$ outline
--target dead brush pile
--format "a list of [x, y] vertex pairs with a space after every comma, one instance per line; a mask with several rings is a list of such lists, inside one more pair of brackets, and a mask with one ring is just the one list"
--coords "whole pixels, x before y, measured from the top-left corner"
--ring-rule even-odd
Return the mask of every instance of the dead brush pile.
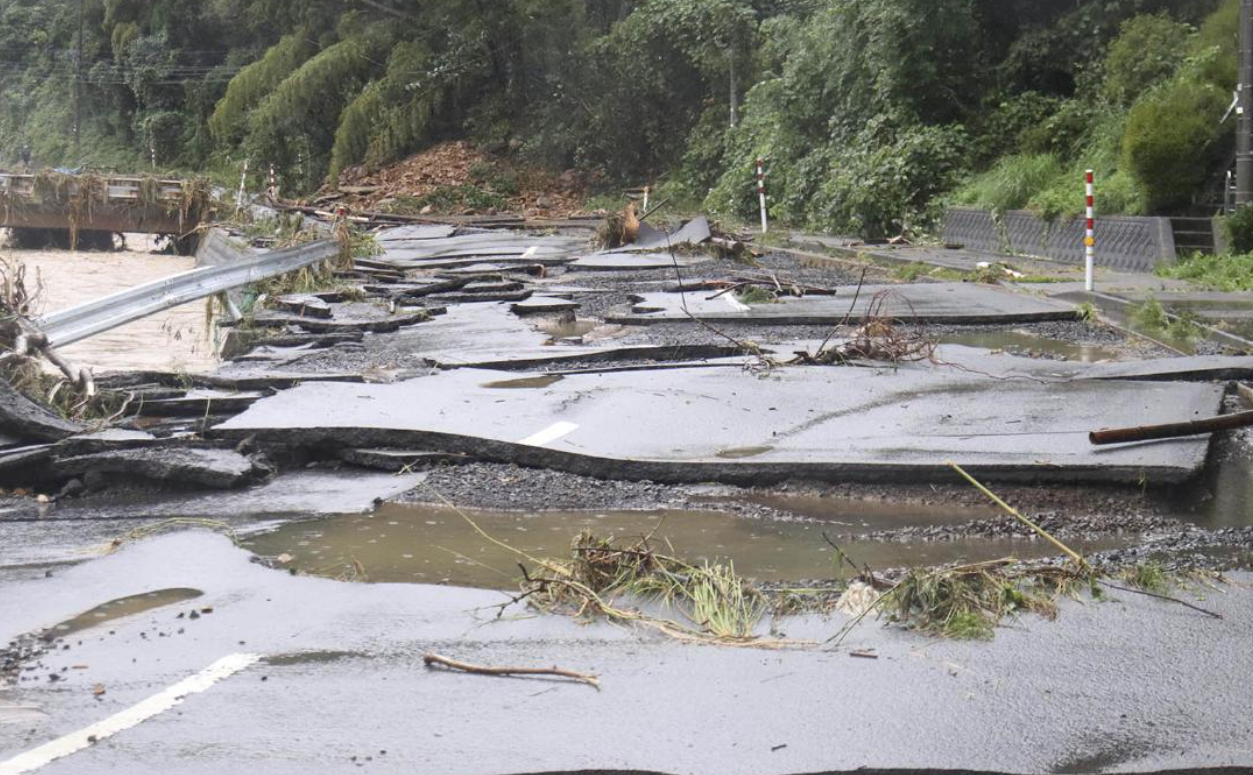
[[892, 316], [890, 308], [894, 300], [909, 304], [898, 292], [884, 289], [873, 296], [859, 325], [850, 328], [848, 324], [856, 307], [856, 296], [846, 320], [834, 329], [815, 355], [800, 352], [793, 362], [809, 365], [844, 365], [856, 361], [874, 361], [894, 364], [934, 360], [937, 344], [936, 339], [928, 335], [921, 326], [907, 327]]

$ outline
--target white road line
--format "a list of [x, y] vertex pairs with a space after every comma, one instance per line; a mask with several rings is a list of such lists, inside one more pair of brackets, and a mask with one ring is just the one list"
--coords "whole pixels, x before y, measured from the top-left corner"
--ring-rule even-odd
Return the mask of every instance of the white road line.
[[52, 741], [44, 745], [0, 763], [0, 775], [20, 775], [34, 771], [57, 760], [87, 748], [94, 744], [167, 711], [181, 703], [187, 696], [203, 692], [218, 682], [256, 663], [261, 656], [250, 654], [234, 654], [221, 659], [202, 671], [100, 722]]
[[[559, 422], [519, 442], [520, 444], [532, 446], [544, 446], [553, 442], [575, 431], [579, 426], [576, 424], [568, 422]], [[1, 770], [0, 775], [5, 775]]]
[[750, 311], [751, 307], [741, 302], [735, 298], [733, 293], [727, 293], [721, 297], [727, 304], [737, 311], [743, 312]]

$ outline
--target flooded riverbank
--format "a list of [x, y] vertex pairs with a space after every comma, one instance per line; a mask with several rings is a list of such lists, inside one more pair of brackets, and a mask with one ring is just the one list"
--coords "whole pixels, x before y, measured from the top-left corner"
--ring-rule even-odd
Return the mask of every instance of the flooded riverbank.
[[[128, 235], [128, 250], [110, 251], [21, 250], [0, 246], [0, 257], [26, 265], [27, 288], [33, 292], [37, 282], [42, 288], [40, 315], [54, 312], [193, 269], [195, 258], [158, 253], [155, 239], [144, 235]], [[63, 350], [65, 355], [99, 373], [130, 370], [162, 370], [200, 373], [212, 369], [218, 362], [206, 315], [206, 302], [197, 302], [178, 307], [93, 337]]]

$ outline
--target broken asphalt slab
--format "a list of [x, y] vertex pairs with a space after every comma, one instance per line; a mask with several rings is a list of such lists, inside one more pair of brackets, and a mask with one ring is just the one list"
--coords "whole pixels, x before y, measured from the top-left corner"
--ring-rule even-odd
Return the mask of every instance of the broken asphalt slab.
[[1224, 390], [1221, 386], [1164, 382], [1083, 381], [1058, 384], [993, 379], [947, 369], [911, 370], [823, 367], [776, 369], [765, 378], [729, 368], [706, 368], [585, 374], [537, 380], [532, 390], [499, 390], [493, 372], [464, 369], [390, 385], [309, 384], [256, 403], [246, 412], [215, 427], [212, 434], [230, 439], [250, 436], [295, 445], [407, 447], [470, 454], [483, 458], [606, 478], [645, 479], [669, 483], [714, 481], [759, 485], [800, 478], [834, 481], [950, 481], [955, 476], [947, 465], [951, 460], [988, 479], [1036, 482], [1174, 483], [1190, 478], [1205, 465], [1208, 437], [1096, 449], [1087, 440], [1092, 429], [1179, 421], [1218, 414]]
[[865, 322], [868, 315], [876, 314], [907, 323], [958, 324], [1026, 323], [1077, 319], [1078, 313], [1071, 304], [1026, 295], [994, 287], [969, 283], [927, 283], [909, 285], [865, 286], [859, 292], [853, 287], [841, 288], [837, 296], [784, 297], [769, 303], [747, 304], [728, 292], [713, 298], [707, 293], [649, 293], [633, 307], [632, 314], [607, 318], [605, 322], [635, 325], [658, 323], [693, 322], [693, 317], [707, 323], [756, 323], [764, 325], [830, 325]]
[[598, 345], [554, 345], [552, 336], [542, 332], [511, 310], [511, 304], [487, 304], [449, 306], [447, 313], [419, 326], [403, 329], [385, 340], [380, 339], [370, 344], [388, 348], [389, 352], [417, 353], [432, 367], [442, 369], [471, 368], [488, 368], [514, 371], [551, 366], [646, 360], [661, 361], [689, 361], [724, 357], [738, 353], [734, 347], [719, 345], [623, 346], [610, 340]]
[[672, 269], [676, 267], [683, 268], [709, 261], [709, 257], [701, 255], [672, 255], [668, 253], [634, 253], [615, 252], [611, 253], [599, 253], [580, 257], [567, 266], [571, 271], [592, 272], [622, 272]]
[[269, 473], [269, 469], [259, 467], [255, 461], [232, 450], [161, 446], [155, 447], [107, 451], [72, 457], [58, 457], [53, 464], [56, 476], [65, 479], [84, 476], [89, 473], [145, 478], [149, 480], [220, 489], [232, 489], [244, 486]]
[[[778, 775], [885, 770], [1021, 773], [1087, 771], [1086, 762], [1127, 772], [1250, 766], [1245, 685], [1236, 678], [1252, 669], [1253, 599], [1245, 573], [1205, 603], [1226, 617], [1215, 621], [1164, 601], [1113, 592], [1117, 605], [1064, 601], [1056, 622], [1025, 615], [986, 643], [933, 640], [867, 621], [836, 651], [698, 647], [651, 637], [628, 628], [524, 614], [499, 592], [416, 585], [342, 583], [267, 570], [224, 538], [197, 532], [153, 539], [54, 575], [0, 586], [0, 643], [65, 622], [112, 600], [160, 590], [198, 590], [203, 596], [87, 628], [45, 654], [20, 662], [23, 677], [5, 699], [40, 712], [22, 723], [0, 725], [0, 763], [113, 716], [235, 654], [240, 666], [173, 708], [124, 728], [38, 770], [48, 775], [248, 773], [278, 775], [384, 770], [422, 775], [501, 775], [524, 772], [661, 772], [688, 775]], [[427, 650], [486, 665], [556, 666], [600, 675], [601, 691], [570, 683], [464, 675], [423, 668]], [[823, 641], [845, 625], [844, 615], [778, 619], [789, 638]], [[690, 736], [692, 718], [718, 721], [704, 726], [698, 744]], [[873, 650], [878, 659], [850, 659], [853, 650]], [[1205, 636], [1205, 655], [1196, 653], [1198, 632]], [[850, 711], [833, 719], [833, 703]]]

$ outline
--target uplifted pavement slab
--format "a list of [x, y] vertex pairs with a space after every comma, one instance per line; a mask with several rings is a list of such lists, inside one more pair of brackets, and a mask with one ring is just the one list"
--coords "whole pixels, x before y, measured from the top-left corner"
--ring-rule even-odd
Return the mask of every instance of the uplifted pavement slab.
[[434, 367], [442, 369], [485, 368], [517, 371], [559, 364], [604, 363], [646, 359], [660, 361], [671, 360], [686, 361], [723, 357], [734, 354], [732, 348], [725, 346], [695, 345], [658, 346], [626, 346], [610, 341], [595, 345], [553, 345], [552, 337], [517, 315], [509, 304], [452, 305], [446, 314], [420, 326], [403, 330], [395, 335], [389, 345], [406, 352], [418, 353]]
[[557, 236], [542, 236], [511, 232], [492, 232], [459, 235], [444, 239], [430, 239], [413, 242], [396, 242], [384, 243], [384, 254], [372, 259], [403, 267], [424, 265], [431, 266], [440, 259], [484, 258], [499, 262], [572, 256], [587, 245], [586, 239]]
[[456, 227], [438, 224], [415, 224], [381, 230], [374, 235], [374, 240], [381, 243], [422, 240], [442, 239], [452, 237], [457, 231]]
[[1223, 387], [1210, 385], [1098, 381], [1056, 384], [992, 379], [946, 369], [906, 370], [824, 367], [777, 369], [764, 379], [740, 370], [707, 367], [680, 370], [537, 376], [533, 390], [499, 390], [495, 374], [470, 368], [392, 385], [306, 385], [260, 402], [214, 429], [213, 434], [233, 438], [252, 435], [292, 444], [409, 445], [608, 478], [765, 484], [797, 477], [838, 481], [949, 481], [955, 476], [946, 463], [954, 460], [988, 479], [1042, 482], [1083, 481], [1169, 483], [1188, 479], [1205, 464], [1208, 438], [1102, 448], [1091, 447], [1087, 432], [1100, 428], [1144, 425], [1213, 415], [1219, 411]]
[[[1036, 379], [1044, 381], [1109, 380], [1182, 382], [1223, 382], [1233, 380], [1253, 380], [1253, 357], [1212, 355], [1171, 357], [1130, 361], [1088, 363], [1018, 356], [965, 345], [943, 344], [937, 346], [934, 359], [928, 361], [898, 364], [900, 369], [926, 372], [947, 368], [1011, 379]], [[804, 352], [812, 354], [817, 353], [823, 343], [817, 340], [805, 340], [775, 345], [773, 349], [780, 353]], [[841, 340], [837, 336], [831, 343], [838, 345]], [[874, 367], [875, 363], [865, 362], [866, 366]]]
[[673, 269], [676, 265], [683, 268], [708, 261], [708, 256], [681, 255], [665, 253], [645, 253], [611, 252], [583, 256], [568, 265], [571, 271], [618, 272]]
[[841, 288], [836, 296], [783, 297], [772, 303], [746, 304], [729, 292], [714, 297], [709, 292], [667, 293], [650, 293], [634, 306], [630, 315], [609, 318], [607, 322], [637, 325], [691, 321], [693, 316], [707, 323], [759, 323], [765, 325], [818, 325], [862, 322], [875, 311], [901, 321], [940, 324], [960, 324], [1023, 323], [1077, 319], [1077, 312], [1071, 304], [1026, 295], [991, 286], [966, 283], [925, 283], [909, 285], [865, 286], [858, 294], [853, 287]]
[[[90, 628], [65, 639], [70, 648], [32, 659], [5, 701], [31, 710], [21, 724], [0, 724], [0, 764], [127, 710], [222, 661], [231, 666], [185, 699], [41, 768], [40, 775], [255, 773], [259, 775], [317, 775], [358, 771], [442, 775], [500, 775], [542, 772], [660, 772], [687, 775], [780, 775], [890, 769], [1031, 773], [1116, 769], [1125, 773], [1253, 764], [1248, 745], [1246, 676], [1252, 667], [1253, 595], [1245, 586], [1253, 577], [1236, 573], [1236, 586], [1208, 595], [1205, 605], [1226, 616], [1220, 621], [1144, 596], [1112, 593], [1115, 603], [1063, 601], [1056, 622], [1028, 615], [999, 630], [993, 642], [938, 641], [866, 621], [837, 650], [716, 648], [683, 644], [626, 628], [532, 615], [509, 602], [502, 592], [400, 584], [348, 584], [266, 570], [222, 537], [185, 533], [129, 545], [116, 554], [43, 578], [0, 586], [0, 642], [64, 622], [111, 600], [161, 590], [198, 590], [204, 595]], [[601, 689], [565, 682], [465, 675], [423, 668], [427, 650], [485, 665], [556, 666], [600, 675]], [[790, 639], [824, 641], [848, 623], [844, 616], [778, 619]], [[878, 659], [850, 658], [857, 649], [873, 650]]]

